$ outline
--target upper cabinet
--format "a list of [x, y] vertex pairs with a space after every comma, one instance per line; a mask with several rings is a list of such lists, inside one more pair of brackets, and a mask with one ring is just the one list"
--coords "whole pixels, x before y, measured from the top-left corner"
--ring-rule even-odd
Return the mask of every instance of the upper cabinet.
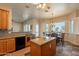
[[0, 30], [1, 28], [1, 23], [2, 25], [1, 18], [1, 9], [0, 12]]
[[0, 29], [7, 30], [8, 28], [9, 15], [9, 11], [4, 10], [0, 9]]

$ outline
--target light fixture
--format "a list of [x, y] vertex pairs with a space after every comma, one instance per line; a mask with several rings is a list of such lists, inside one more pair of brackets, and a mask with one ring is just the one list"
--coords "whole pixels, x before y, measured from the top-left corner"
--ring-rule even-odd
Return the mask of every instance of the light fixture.
[[38, 10], [39, 9], [46, 11], [44, 12], [49, 12], [47, 11], [51, 8], [45, 3], [38, 3], [36, 4], [37, 3], [34, 4]]
[[36, 5], [38, 7], [36, 8], [41, 8], [42, 9], [46, 7], [46, 4], [44, 3], [40, 3]]

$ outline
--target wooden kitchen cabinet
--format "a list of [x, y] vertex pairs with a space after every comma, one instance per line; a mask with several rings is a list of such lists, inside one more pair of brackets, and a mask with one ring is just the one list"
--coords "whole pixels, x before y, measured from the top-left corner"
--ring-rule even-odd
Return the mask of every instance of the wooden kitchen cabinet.
[[1, 28], [1, 9], [0, 11], [0, 30]]
[[0, 54], [3, 53], [3, 40], [0, 40]]
[[6, 47], [6, 42], [8, 42], [4, 39], [2, 40], [0, 40], [0, 54], [5, 54], [7, 50], [6, 49], [7, 45]]
[[8, 25], [9, 17], [8, 19], [9, 15], [9, 12], [5, 10], [0, 9], [0, 29], [4, 29], [4, 30], [8, 29]]
[[7, 39], [1, 39], [0, 42], [0, 55], [5, 54], [8, 52], [16, 51], [15, 50], [15, 39], [14, 38], [11, 38]]
[[7, 39], [7, 52], [11, 52], [15, 51], [15, 38], [11, 38]]
[[2, 14], [1, 18], [2, 16], [2, 29], [8, 29], [8, 11], [4, 11], [3, 9]]

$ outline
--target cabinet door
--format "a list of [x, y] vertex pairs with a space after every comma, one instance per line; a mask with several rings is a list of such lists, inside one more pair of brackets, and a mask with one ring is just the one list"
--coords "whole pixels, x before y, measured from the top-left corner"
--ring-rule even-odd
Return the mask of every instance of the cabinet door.
[[1, 15], [2, 17], [1, 21], [2, 19], [2, 29], [7, 29], [7, 24], [8, 26], [7, 21], [7, 11], [2, 10], [1, 14], [2, 13]]
[[0, 30], [1, 28], [1, 9], [0, 11]]
[[9, 21], [9, 12], [7, 10], [6, 15], [6, 29], [8, 29]]
[[6, 52], [6, 40], [0, 40], [0, 54], [5, 54]]
[[0, 40], [0, 54], [4, 53], [3, 52], [3, 40]]
[[3, 41], [3, 52], [6, 53], [7, 53], [7, 48], [6, 50], [7, 46], [7, 40], [5, 38]]
[[13, 38], [9, 38], [11, 39], [7, 39], [7, 52], [10, 52], [15, 51], [15, 39]]

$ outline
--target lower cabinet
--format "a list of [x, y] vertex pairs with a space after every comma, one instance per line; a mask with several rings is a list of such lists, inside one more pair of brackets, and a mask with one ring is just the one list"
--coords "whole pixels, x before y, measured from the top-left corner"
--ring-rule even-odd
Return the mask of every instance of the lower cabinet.
[[[0, 39], [0, 55], [1, 55], [11, 52], [16, 51], [16, 38], [12, 38], [14, 37], [10, 38]], [[26, 47], [30, 45], [30, 42], [31, 38], [30, 37], [26, 37], [25, 45]]]
[[7, 39], [1, 39], [0, 42], [0, 55], [5, 54], [8, 52], [16, 51], [15, 50], [15, 39], [14, 38], [11, 38]]
[[6, 40], [2, 39], [4, 40], [0, 40], [0, 55], [3, 54], [7, 53], [6, 52]]
[[7, 39], [7, 52], [11, 52], [15, 51], [15, 39], [13, 38], [9, 38], [11, 39]]

